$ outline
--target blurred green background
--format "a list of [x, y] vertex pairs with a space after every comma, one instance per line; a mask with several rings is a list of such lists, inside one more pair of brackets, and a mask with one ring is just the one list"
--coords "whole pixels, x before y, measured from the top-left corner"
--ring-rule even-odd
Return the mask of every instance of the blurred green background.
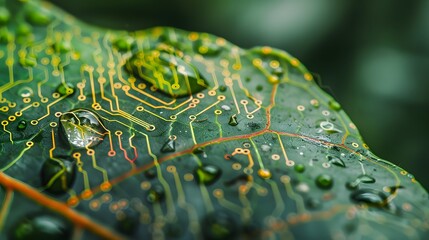
[[75, 0], [71, 1], [59, 0], [50, 0], [59, 6], [89, 23], [109, 28], [135, 30], [156, 26], [171, 26], [193, 31], [208, 32], [222, 37], [244, 48], [263, 45], [268, 45], [285, 50], [301, 60], [309, 70], [320, 75], [322, 87], [337, 99], [358, 127], [365, 140], [375, 154], [404, 168], [416, 176], [426, 189], [429, 189], [429, 159], [427, 150], [429, 127], [429, 1], [421, 0], [406, 1], [394, 0], [265, 0], [220, 0], [212, 1], [190, 0], [173, 1], [161, 0]]

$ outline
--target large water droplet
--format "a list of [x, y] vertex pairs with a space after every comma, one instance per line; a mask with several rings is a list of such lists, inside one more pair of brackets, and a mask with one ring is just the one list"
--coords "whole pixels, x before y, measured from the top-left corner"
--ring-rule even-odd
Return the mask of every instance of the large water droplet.
[[27, 121], [23, 120], [19, 121], [17, 126], [17, 130], [22, 131], [24, 131], [26, 129], [27, 125]]
[[149, 52], [140, 52], [135, 54], [132, 58], [127, 61], [127, 68], [133, 75], [142, 79], [154, 86], [163, 93], [173, 97], [177, 97], [188, 96], [206, 89], [208, 85], [201, 75], [197, 68], [178, 57], [168, 53], [154, 50]]
[[174, 152], [175, 150], [175, 141], [174, 139], [170, 139], [166, 142], [165, 142], [161, 149], [161, 152], [166, 153], [170, 152]]
[[341, 109], [341, 105], [336, 101], [335, 100], [331, 100], [330, 102], [329, 100], [329, 106], [332, 110], [339, 111]]
[[315, 180], [316, 185], [320, 188], [323, 189], [328, 189], [332, 188], [333, 184], [333, 179], [330, 175], [324, 174], [320, 174], [322, 175], [317, 176]]
[[336, 128], [334, 124], [328, 121], [322, 121], [321, 123], [320, 121], [320, 125], [319, 123], [321, 129], [322, 129], [328, 133], [337, 133], [342, 132], [342, 131]]
[[235, 114], [231, 116], [228, 123], [230, 126], [237, 126], [238, 124], [237, 118]]
[[61, 84], [57, 87], [56, 92], [57, 92], [62, 96], [67, 95], [71, 95], [75, 92], [75, 88], [71, 83], [67, 83], [65, 84]]
[[221, 174], [221, 170], [216, 166], [212, 165], [204, 165], [196, 168], [195, 173], [195, 174], [197, 177], [198, 182], [207, 185], [209, 185], [213, 183], [219, 178]]
[[158, 203], [162, 200], [163, 200], [165, 196], [165, 192], [162, 186], [158, 184], [154, 185], [149, 189], [147, 196], [147, 201], [150, 203]]
[[0, 26], [6, 25], [5, 24], [9, 22], [10, 17], [10, 13], [8, 9], [4, 7], [0, 7]]
[[63, 239], [61, 240], [72, 239], [72, 229], [69, 223], [58, 217], [53, 215], [47, 214], [38, 214], [34, 215], [26, 216], [20, 219], [11, 230], [9, 233], [10, 239], [17, 240], [41, 239], [48, 240]]
[[337, 157], [333, 156], [328, 156], [328, 160], [330, 164], [332, 164], [336, 166], [345, 168], [346, 166], [344, 162], [344, 161]]
[[356, 189], [359, 185], [361, 183], [375, 183], [376, 181], [376, 179], [368, 175], [364, 174], [360, 175], [353, 181], [350, 181], [346, 183], [346, 187], [351, 190], [354, 189]]
[[301, 173], [305, 171], [305, 165], [301, 164], [296, 164], [294, 168], [296, 172]]
[[26, 20], [30, 23], [34, 25], [39, 25], [41, 26], [49, 24], [52, 20], [52, 16], [50, 12], [46, 9], [41, 7], [39, 7], [32, 5], [30, 9], [29, 7], [26, 13]]
[[76, 109], [69, 112], [64, 113], [60, 118], [60, 132], [70, 145], [77, 148], [81, 148], [92, 147], [100, 143], [104, 138], [104, 136], [107, 132], [98, 116], [94, 113], [88, 110], [84, 109]]
[[232, 217], [224, 212], [220, 211], [216, 211], [209, 214], [203, 219], [202, 226], [204, 239], [214, 240], [227, 239], [235, 239], [238, 233], [237, 224]]
[[360, 189], [351, 193], [350, 197], [354, 202], [367, 204], [368, 206], [379, 207], [386, 207], [388, 204], [387, 200], [387, 196], [382, 192], [377, 190], [371, 189]]
[[76, 168], [75, 163], [67, 159], [54, 158], [56, 159], [49, 159], [45, 161], [42, 167], [41, 174], [42, 184], [46, 189], [49, 193], [56, 194], [63, 194], [67, 192], [71, 187], [74, 182], [76, 175]]
[[124, 36], [117, 38], [113, 43], [114, 47], [118, 49], [118, 50], [123, 52], [132, 50], [133, 49], [135, 45], [135, 41], [132, 37], [128, 36]]

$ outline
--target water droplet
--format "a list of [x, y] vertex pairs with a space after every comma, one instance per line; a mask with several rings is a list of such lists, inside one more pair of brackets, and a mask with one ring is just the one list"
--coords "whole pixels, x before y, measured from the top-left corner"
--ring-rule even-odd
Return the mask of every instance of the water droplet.
[[59, 41], [54, 43], [53, 48], [57, 53], [66, 53], [70, 51], [71, 51], [72, 47], [71, 42], [67, 41]]
[[49, 24], [52, 20], [52, 16], [48, 10], [44, 8], [39, 7], [35, 7], [34, 5], [30, 8], [28, 8], [28, 10], [26, 13], [26, 20], [30, 23], [34, 25], [44, 26], [45, 25]]
[[271, 173], [268, 169], [260, 169], [258, 170], [258, 174], [261, 178], [266, 179], [267, 179], [271, 178], [272, 174]]
[[329, 133], [334, 133], [343, 132], [337, 128], [336, 129], [334, 124], [328, 121], [323, 121], [321, 122], [320, 123], [320, 127], [324, 130]]
[[314, 198], [310, 198], [306, 200], [305, 203], [306, 206], [311, 209], [320, 209], [322, 205], [322, 202], [318, 199]]
[[220, 211], [216, 211], [208, 214], [209, 215], [205, 216], [202, 222], [202, 227], [204, 239], [214, 240], [227, 239], [235, 239], [238, 233], [237, 224], [231, 216], [224, 212]]
[[10, 238], [14, 240], [42, 239], [62, 239], [64, 240], [72, 238], [73, 229], [71, 228], [69, 223], [62, 219], [56, 216], [49, 214], [36, 214], [34, 215], [26, 216], [20, 219], [11, 230], [9, 233]]
[[132, 58], [127, 61], [127, 68], [133, 75], [142, 79], [154, 86], [160, 91], [165, 94], [172, 97], [179, 97], [188, 96], [206, 89], [208, 85], [196, 67], [176, 56], [165, 52], [160, 52], [155, 50], [148, 52], [141, 52], [134, 54]]
[[170, 152], [174, 152], [175, 150], [175, 141], [174, 139], [170, 139], [166, 142], [165, 142], [161, 149], [161, 152], [166, 153]]
[[221, 108], [226, 111], [230, 111], [231, 109], [231, 107], [227, 105], [222, 105]]
[[221, 92], [225, 92], [227, 90], [226, 86], [222, 85], [219, 86], [219, 91]]
[[98, 116], [94, 113], [88, 110], [84, 109], [76, 109], [69, 112], [64, 113], [60, 118], [60, 130], [63, 138], [68, 141], [69, 144], [74, 147], [79, 148], [93, 147], [100, 143], [104, 138], [104, 136], [107, 132]]
[[204, 152], [204, 148], [202, 147], [198, 147], [194, 149], [193, 152], [195, 154], [205, 153]]
[[147, 170], [143, 173], [146, 178], [150, 179], [154, 179], [157, 175], [157, 173], [155, 169], [153, 168], [151, 168]]
[[75, 87], [70, 83], [65, 83], [67, 84], [61, 84], [56, 88], [56, 92], [57, 92], [62, 96], [68, 95], [72, 95], [75, 91]]
[[356, 178], [360, 181], [358, 182], [367, 183], [375, 183], [376, 181], [376, 179], [371, 176], [364, 174], [360, 175]]
[[42, 167], [41, 173], [41, 177], [42, 185], [46, 187], [46, 191], [53, 194], [64, 194], [70, 189], [74, 182], [76, 175], [76, 166], [73, 161], [69, 160], [65, 158], [57, 158], [53, 159], [49, 159], [45, 161]]
[[377, 207], [386, 207], [388, 204], [387, 200], [387, 196], [382, 192], [377, 190], [371, 189], [360, 189], [351, 193], [350, 197], [354, 202], [367, 204], [368, 206]]
[[305, 170], [305, 165], [301, 164], [296, 164], [294, 168], [296, 172], [301, 173], [303, 173]]
[[356, 189], [359, 185], [361, 183], [375, 183], [376, 181], [376, 179], [368, 175], [364, 174], [360, 175], [353, 181], [350, 181], [346, 183], [346, 187], [351, 190]]
[[212, 165], [204, 165], [196, 168], [195, 173], [195, 174], [197, 177], [198, 182], [202, 184], [209, 185], [213, 183], [219, 178], [221, 174], [221, 170], [216, 166]]
[[337, 157], [333, 156], [328, 156], [328, 161], [329, 163], [334, 165], [340, 167], [346, 168], [346, 166], [344, 162], [344, 161]]
[[10, 13], [8, 9], [4, 7], [0, 7], [0, 26], [2, 26], [6, 24], [7, 24], [10, 19]]
[[24, 22], [18, 25], [16, 30], [16, 34], [20, 36], [25, 36], [29, 35], [32, 31], [32, 29], [31, 25], [28, 24]]
[[320, 188], [326, 190], [332, 188], [333, 184], [333, 179], [330, 175], [324, 174], [320, 174], [322, 175], [317, 176], [315, 180], [316, 185]]
[[122, 36], [124, 37], [119, 37], [119, 38], [115, 40], [113, 44], [115, 48], [119, 49], [118, 50], [123, 52], [132, 50], [133, 49], [135, 45], [135, 41], [132, 37], [128, 36]]
[[263, 152], [267, 152], [271, 150], [271, 146], [267, 144], [263, 144], [262, 146], [261, 144], [261, 148]]
[[162, 186], [158, 184], [154, 184], [149, 190], [147, 196], [147, 201], [150, 203], [158, 203], [165, 198], [165, 194], [164, 190]]
[[329, 106], [332, 110], [339, 111], [341, 109], [341, 105], [336, 101], [335, 100], [331, 100], [330, 102], [329, 100]]
[[23, 120], [19, 121], [17, 126], [17, 130], [22, 131], [24, 131], [26, 129], [27, 125], [27, 121]]
[[35, 55], [27, 55], [27, 56], [20, 58], [19, 63], [24, 67], [32, 67], [36, 66], [37, 62], [37, 60]]
[[231, 116], [228, 123], [230, 126], [237, 126], [238, 124], [237, 118], [235, 114]]

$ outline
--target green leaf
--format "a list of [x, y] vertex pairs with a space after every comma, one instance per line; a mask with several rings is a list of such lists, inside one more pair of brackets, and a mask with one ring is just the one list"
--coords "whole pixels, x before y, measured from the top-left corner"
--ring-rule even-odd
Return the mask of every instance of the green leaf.
[[355, 126], [338, 103], [318, 87], [309, 71], [295, 58], [283, 51], [267, 47], [258, 47], [248, 50], [242, 49], [219, 37], [204, 33], [188, 32], [172, 28], [156, 28], [133, 32], [108, 30], [86, 25], [51, 5], [34, 1], [23, 2], [10, 0], [0, 8], [0, 186], [0, 238], [21, 239], [52, 238], [73, 239], [148, 239], [155, 238], [178, 239], [291, 239], [376, 238], [397, 239], [424, 239], [429, 233], [429, 196], [412, 175], [399, 167], [377, 157], [368, 148]]

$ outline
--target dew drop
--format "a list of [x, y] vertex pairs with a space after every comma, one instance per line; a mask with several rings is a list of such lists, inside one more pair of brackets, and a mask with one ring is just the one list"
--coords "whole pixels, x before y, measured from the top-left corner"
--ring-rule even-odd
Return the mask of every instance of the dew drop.
[[202, 226], [204, 239], [214, 240], [227, 239], [235, 239], [238, 233], [237, 223], [235, 222], [233, 218], [226, 213], [221, 211], [217, 211], [207, 214], [209, 215], [205, 216], [202, 222]]
[[136, 77], [140, 78], [154, 86], [163, 93], [171, 97], [179, 97], [188, 96], [206, 89], [208, 85], [205, 79], [201, 75], [196, 67], [176, 56], [165, 52], [155, 50], [148, 52], [139, 52], [133, 55], [133, 57], [128, 60], [126, 65], [128, 70]]
[[25, 120], [21, 120], [18, 122], [17, 129], [17, 130], [22, 131], [24, 131], [27, 127], [27, 121]]
[[204, 148], [202, 147], [199, 147], [195, 148], [192, 152], [195, 154], [199, 154], [204, 153]]
[[28, 24], [24, 22], [23, 22], [21, 23], [17, 26], [17, 27], [16, 31], [17, 35], [21, 36], [25, 36], [29, 35], [32, 31], [32, 29], [31, 25]]
[[339, 167], [346, 168], [346, 166], [344, 162], [344, 161], [337, 157], [333, 156], [328, 156], [328, 161], [329, 163]]
[[377, 190], [371, 189], [360, 189], [351, 193], [350, 197], [354, 202], [359, 203], [363, 203], [373, 207], [386, 207], [388, 204], [387, 200], [387, 196], [382, 192]]
[[227, 105], [222, 105], [221, 108], [226, 111], [230, 111], [231, 109], [231, 107]]
[[96, 146], [98, 144], [104, 139], [104, 136], [107, 132], [98, 116], [94, 113], [88, 110], [84, 109], [76, 109], [69, 112], [64, 113], [60, 118], [60, 133], [65, 140], [72, 146], [76, 148], [83, 148]]
[[261, 144], [261, 148], [263, 152], [267, 152], [271, 150], [271, 146], [267, 144], [263, 144], [262, 146]]
[[143, 173], [146, 178], [150, 179], [154, 179], [157, 175], [156, 170], [153, 168], [151, 168], [147, 170]]
[[66, 159], [54, 158], [56, 159], [47, 159], [42, 166], [41, 175], [42, 184], [45, 188], [47, 192], [54, 194], [64, 194], [70, 189], [74, 182], [76, 177], [76, 166], [73, 161]]
[[72, 229], [69, 223], [62, 219], [56, 216], [49, 214], [37, 214], [35, 215], [25, 216], [18, 221], [9, 233], [10, 239], [17, 240], [40, 239], [60, 239], [64, 240], [72, 238]]
[[222, 85], [219, 86], [219, 91], [221, 92], [225, 92], [227, 90], [226, 86]]
[[165, 194], [164, 190], [162, 186], [158, 184], [154, 184], [149, 190], [146, 198], [149, 203], [158, 203], [165, 198]]
[[356, 178], [360, 181], [358, 182], [367, 183], [375, 183], [376, 181], [376, 179], [371, 176], [364, 174], [360, 175]]
[[294, 168], [296, 172], [301, 173], [303, 173], [305, 170], [305, 165], [301, 164], [296, 164]]
[[330, 175], [324, 174], [320, 174], [322, 175], [317, 176], [315, 180], [316, 185], [320, 188], [326, 190], [332, 188], [333, 184], [333, 179]]
[[221, 170], [216, 166], [212, 165], [202, 165], [204, 166], [200, 166], [195, 169], [195, 174], [199, 183], [202, 184], [209, 185], [215, 182], [219, 178], [221, 174]]
[[328, 121], [323, 121], [321, 122], [320, 123], [320, 128], [324, 130], [328, 133], [335, 133], [342, 132], [342, 131], [336, 128], [334, 124]]
[[135, 46], [135, 41], [132, 37], [128, 36], [118, 37], [113, 43], [113, 46], [119, 50], [119, 51], [124, 52], [132, 50]]
[[26, 20], [30, 23], [34, 25], [44, 26], [45, 25], [49, 24], [52, 20], [52, 16], [48, 10], [40, 7], [36, 7], [32, 6], [32, 8], [29, 8], [26, 14]]
[[72, 50], [72, 46], [70, 41], [59, 41], [54, 43], [53, 48], [57, 53], [66, 53]]
[[7, 24], [10, 19], [11, 14], [10, 13], [8, 9], [4, 7], [0, 7], [0, 26], [2, 26], [6, 24]]
[[70, 83], [65, 83], [67, 84], [61, 84], [56, 88], [56, 92], [57, 92], [62, 96], [68, 95], [72, 95], [75, 91], [75, 87]]
[[237, 118], [235, 114], [231, 116], [228, 123], [230, 126], [237, 126], [238, 124]]
[[165, 142], [161, 149], [161, 152], [165, 153], [174, 152], [175, 150], [175, 141], [174, 139], [170, 139], [166, 142]]
[[318, 199], [314, 198], [310, 198], [306, 200], [305, 203], [306, 206], [311, 209], [320, 209], [322, 205], [322, 202]]
[[341, 109], [341, 105], [336, 101], [335, 100], [331, 100], [330, 102], [329, 100], [329, 104], [328, 102], [330, 108], [333, 110], [338, 111]]

